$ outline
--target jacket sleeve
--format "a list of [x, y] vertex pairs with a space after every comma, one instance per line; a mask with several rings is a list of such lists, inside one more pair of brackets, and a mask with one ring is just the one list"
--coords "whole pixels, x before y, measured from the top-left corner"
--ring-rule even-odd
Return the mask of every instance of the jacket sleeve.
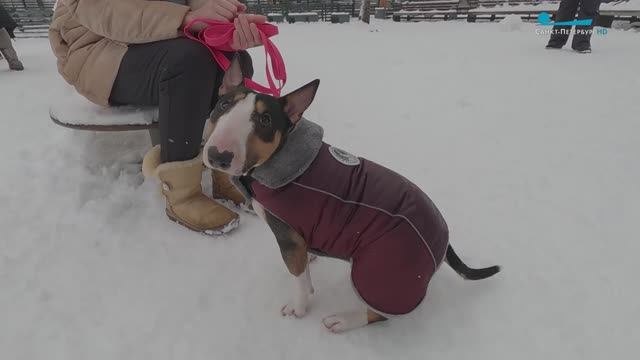
[[127, 43], [144, 43], [175, 38], [179, 36], [179, 29], [182, 24], [183, 19], [190, 7], [166, 1], [126, 0], [61, 0], [68, 8], [74, 18], [82, 25], [94, 33], [112, 40]]

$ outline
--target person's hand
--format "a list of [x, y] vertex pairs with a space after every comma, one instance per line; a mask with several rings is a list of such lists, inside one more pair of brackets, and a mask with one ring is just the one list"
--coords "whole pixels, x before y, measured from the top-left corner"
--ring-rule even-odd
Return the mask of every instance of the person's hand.
[[[235, 18], [240, 13], [246, 10], [246, 6], [237, 0], [208, 0], [205, 4], [198, 8], [188, 12], [183, 20], [183, 28], [192, 21], [199, 18], [223, 21], [230, 21]], [[205, 25], [197, 22], [191, 29], [195, 31], [199, 31], [203, 29]]]
[[233, 40], [230, 46], [235, 50], [246, 50], [246, 49], [262, 45], [262, 41], [259, 34], [256, 24], [266, 23], [266, 17], [261, 15], [239, 14], [234, 20], [235, 30], [233, 34]]

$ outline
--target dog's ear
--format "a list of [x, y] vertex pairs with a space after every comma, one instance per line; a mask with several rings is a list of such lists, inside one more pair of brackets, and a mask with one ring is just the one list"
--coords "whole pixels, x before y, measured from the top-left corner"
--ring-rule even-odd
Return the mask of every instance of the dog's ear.
[[240, 62], [241, 60], [239, 56], [235, 55], [231, 62], [229, 69], [225, 73], [222, 83], [219, 90], [219, 95], [223, 95], [243, 83], [243, 76], [242, 67]]
[[239, 61], [242, 73], [244, 78], [252, 79], [254, 74], [254, 70], [253, 63], [252, 59], [249, 53], [245, 50], [237, 51], [237, 57]]
[[316, 79], [283, 97], [279, 100], [281, 103], [284, 111], [294, 125], [301, 119], [303, 114], [312, 102], [319, 86], [320, 80]]
[[205, 143], [209, 138], [213, 132], [214, 128], [214, 125], [210, 117], [206, 121], [203, 132], [203, 136], [202, 139], [203, 139]]

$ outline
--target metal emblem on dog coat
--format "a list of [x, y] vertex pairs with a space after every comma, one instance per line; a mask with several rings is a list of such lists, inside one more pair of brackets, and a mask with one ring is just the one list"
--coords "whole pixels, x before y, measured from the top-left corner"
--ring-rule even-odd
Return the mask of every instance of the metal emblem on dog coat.
[[359, 158], [352, 154], [348, 152], [333, 146], [329, 146], [328, 150], [333, 157], [338, 161], [343, 164], [349, 166], [356, 166], [360, 164]]

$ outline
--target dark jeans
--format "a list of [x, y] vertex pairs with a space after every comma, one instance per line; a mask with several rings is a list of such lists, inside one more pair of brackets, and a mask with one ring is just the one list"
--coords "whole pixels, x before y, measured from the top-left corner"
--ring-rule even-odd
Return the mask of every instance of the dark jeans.
[[[599, 8], [601, 0], [562, 0], [554, 20], [555, 22], [576, 20], [575, 19], [577, 13], [578, 19], [592, 19], [592, 26], [576, 26], [576, 31], [573, 37], [572, 44], [572, 48], [578, 50], [582, 50], [590, 47], [591, 32], [594, 24], [599, 13]], [[559, 47], [563, 46], [568, 40], [571, 26], [554, 26], [552, 35], [549, 41], [549, 45], [553, 45]]]
[[211, 111], [218, 99], [218, 89], [221, 83], [223, 73], [217, 65], [209, 51], [202, 45], [189, 39], [181, 38], [151, 43], [130, 45], [121, 63], [110, 97], [110, 102], [114, 105], [151, 105], [159, 107], [159, 124], [162, 162], [180, 161], [195, 158], [199, 153], [204, 125]]

